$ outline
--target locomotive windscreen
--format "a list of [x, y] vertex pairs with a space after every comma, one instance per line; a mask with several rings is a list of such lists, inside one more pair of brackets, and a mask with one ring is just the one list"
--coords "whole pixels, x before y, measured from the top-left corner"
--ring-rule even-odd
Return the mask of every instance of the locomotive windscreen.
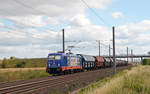
[[51, 60], [60, 60], [61, 59], [61, 55], [49, 55], [48, 59]]

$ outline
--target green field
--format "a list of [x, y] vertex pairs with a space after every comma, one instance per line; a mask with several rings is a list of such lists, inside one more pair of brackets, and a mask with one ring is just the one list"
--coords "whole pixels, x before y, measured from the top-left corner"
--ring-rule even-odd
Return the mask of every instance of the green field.
[[79, 92], [76, 94], [150, 94], [150, 66], [140, 66], [127, 70], [125, 70], [116, 74], [116, 75], [110, 78], [108, 78], [104, 80], [96, 82], [92, 84], [86, 88], [83, 89]]
[[22, 80], [26, 79], [37, 78], [48, 76], [50, 75], [47, 73], [46, 72], [46, 68], [45, 70], [46, 64], [46, 58], [42, 58], [26, 59], [19, 59], [12, 57], [9, 59], [3, 58], [5, 59], [1, 60], [0, 65], [0, 82], [6, 82], [18, 80]]
[[27, 70], [13, 71], [14, 70], [10, 71], [5, 72], [7, 71], [0, 71], [0, 82], [7, 82], [19, 80], [23, 80], [28, 79], [37, 78], [50, 76], [50, 74], [46, 73], [46, 71], [42, 69], [38, 70], [33, 70], [27, 69], [29, 70], [25, 69]]
[[6, 59], [6, 58], [2, 60], [2, 63], [0, 63], [0, 68], [27, 68], [42, 67], [46, 67], [46, 58], [41, 58], [27, 59], [14, 59], [16, 58], [12, 59], [14, 58], [10, 59]]

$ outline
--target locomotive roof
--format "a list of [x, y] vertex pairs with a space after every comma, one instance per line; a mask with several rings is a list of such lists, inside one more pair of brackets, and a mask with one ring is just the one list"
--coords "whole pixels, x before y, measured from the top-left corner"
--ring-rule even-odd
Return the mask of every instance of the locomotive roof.
[[76, 54], [72, 54], [64, 53], [50, 53], [47, 55], [57, 55], [70, 56], [78, 56]]
[[65, 53], [50, 53], [47, 55], [65, 55]]

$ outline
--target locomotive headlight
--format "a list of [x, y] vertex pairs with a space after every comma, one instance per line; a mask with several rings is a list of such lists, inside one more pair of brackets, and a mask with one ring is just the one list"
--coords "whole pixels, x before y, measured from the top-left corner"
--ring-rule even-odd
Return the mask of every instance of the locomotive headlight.
[[60, 64], [57, 65], [60, 66]]
[[51, 66], [49, 63], [49, 68]]

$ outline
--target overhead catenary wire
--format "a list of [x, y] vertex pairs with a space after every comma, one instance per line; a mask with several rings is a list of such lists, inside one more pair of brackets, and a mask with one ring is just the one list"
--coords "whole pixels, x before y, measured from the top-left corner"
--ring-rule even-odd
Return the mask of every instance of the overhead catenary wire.
[[[29, 10], [35, 12], [36, 11], [38, 13], [49, 17], [49, 14], [48, 13], [35, 8], [27, 4], [25, 4], [22, 2], [20, 1], [22, 0], [12, 0], [14, 1], [18, 4], [26, 8], [31, 9]], [[32, 28], [34, 28], [33, 26]], [[58, 27], [58, 26], [57, 25], [57, 27]], [[49, 29], [49, 28], [48, 27], [48, 29]]]
[[[104, 48], [102, 49], [103, 55], [105, 54], [106, 55], [109, 51], [108, 47], [109, 49], [109, 45], [107, 46], [106, 44], [102, 43], [101, 44], [101, 48]], [[76, 49], [80, 49], [78, 48], [83, 49], [84, 49], [88, 47], [89, 47], [89, 46], [85, 46], [85, 45], [81, 47], [77, 47], [77, 46], [73, 48]], [[74, 46], [79, 43], [85, 42], [89, 42], [90, 41], [77, 41], [79, 42], [74, 45]], [[91, 47], [97, 48], [97, 46], [96, 45], [92, 45]], [[68, 41], [71, 42], [78, 42], [76, 41]], [[97, 41], [95, 41], [96, 40], [90, 42], [95, 42]], [[95, 44], [97, 43], [93, 43]], [[94, 50], [96, 50], [95, 48]]]
[[[18, 28], [22, 29], [26, 29], [27, 27], [26, 25], [26, 27], [21, 26], [17, 25], [14, 26], [16, 27], [4, 26], [0, 27], [1, 28], [3, 28], [11, 30], [17, 30]], [[28, 26], [29, 27], [27, 28], [37, 29], [39, 27], [33, 26]], [[4, 19], [9, 21], [12, 22], [13, 20], [8, 18], [4, 18]], [[9, 14], [9, 12], [8, 11], [4, 11], [0, 9], [0, 12], [5, 12]], [[52, 31], [57, 31], [51, 28], [47, 28]], [[22, 23], [18, 22], [17, 23], [22, 25]], [[31, 22], [29, 22], [33, 24], [35, 23]], [[42, 28], [46, 28], [48, 27], [44, 27]]]
[[83, 0], [81, 0], [87, 7], [97, 18], [99, 18], [100, 21], [104, 23], [102, 24], [108, 25], [106, 26], [110, 26], [110, 25], [107, 21], [107, 24], [104, 19], [99, 15], [98, 15], [96, 11], [95, 13], [95, 10], [91, 8], [88, 4], [88, 3]]
[[[41, 14], [48, 15], [46, 12], [39, 10], [27, 4], [25, 4], [22, 2], [20, 1], [22, 0], [14, 0], [14, 2], [16, 2], [18, 4], [22, 5], [22, 6], [27, 8], [31, 10], [29, 11], [34, 11], [35, 12], [36, 11]], [[104, 24], [108, 25], [109, 24], [105, 22], [103, 18], [94, 11], [84, 0], [80, 0], [91, 10], [89, 11], [93, 12], [103, 23]]]
[[[37, 9], [29, 5], [25, 4], [22, 2], [20, 1], [22, 0], [13, 0], [14, 2], [22, 6], [23, 7], [30, 9], [28, 10], [31, 11], [35, 12], [36, 11], [38, 13], [42, 14], [46, 16], [48, 16], [48, 13], [45, 12]], [[9, 12], [11, 11], [4, 11], [1, 9], [0, 8], [0, 12], [5, 12], [9, 14], [11, 13], [12, 15], [12, 12], [14, 16], [16, 13], [13, 13], [16, 11], [11, 12], [13, 11]], [[43, 27], [49, 29], [52, 31], [57, 31], [53, 29], [51, 29], [53, 28]], [[29, 26], [29, 28], [38, 28], [35, 26]], [[25, 28], [27, 27], [23, 27], [18, 26], [16, 27], [23, 29], [21, 28]], [[8, 18], [5, 20], [14, 21], [12, 19], [8, 19]], [[36, 24], [31, 21], [30, 23], [34, 24]], [[22, 24], [22, 23], [17, 22], [17, 23]]]
[[14, 0], [15, 2], [25, 7], [33, 10], [38, 12], [39, 13], [46, 15], [47, 15], [47, 13], [39, 10], [29, 5], [25, 4], [22, 2], [20, 1], [22, 0]]
[[[32, 9], [39, 12], [43, 14], [48, 14], [35, 8], [30, 6], [30, 5], [25, 4], [22, 2], [18, 0], [14, 0], [15, 2], [27, 8]], [[91, 11], [93, 11], [94, 14], [100, 19], [101, 19], [101, 20], [105, 25], [106, 23], [103, 19], [103, 18], [98, 15], [97, 14], [93, 9], [89, 7], [87, 3], [83, 0], [80, 0], [84, 2]], [[33, 28], [35, 27], [30, 27]]]
[[[20, 1], [22, 0], [14, 0], [15, 3], [16, 1], [16, 3], [21, 5], [29, 9], [30, 9], [31, 12], [31, 8], [34, 12], [36, 11], [41, 14], [47, 15], [47, 13], [43, 11], [37, 9], [29, 5], [25, 4], [22, 2]], [[84, 0], [81, 0], [91, 11], [92, 12], [100, 19], [103, 23], [108, 25], [109, 24], [105, 22], [103, 18], [94, 11]]]

